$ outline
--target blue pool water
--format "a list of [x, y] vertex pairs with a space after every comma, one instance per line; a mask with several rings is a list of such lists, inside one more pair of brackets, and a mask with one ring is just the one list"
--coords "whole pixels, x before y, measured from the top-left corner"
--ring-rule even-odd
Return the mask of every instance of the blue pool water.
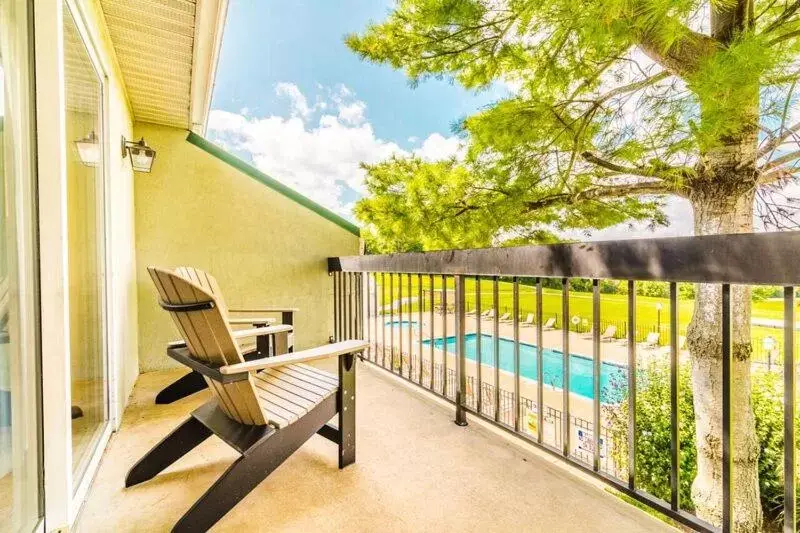
[[[600, 385], [601, 389], [601, 403], [616, 403], [623, 398], [627, 376], [626, 367], [604, 361], [601, 365]], [[570, 354], [570, 391], [590, 399], [594, 398], [593, 381], [593, 363], [591, 358], [576, 354]], [[563, 388], [563, 351], [546, 348], [543, 351], [543, 379], [545, 384], [558, 388]], [[522, 376], [533, 381], [537, 381], [537, 346], [520, 342], [520, 371]], [[514, 343], [512, 339], [500, 337], [499, 342], [500, 369], [514, 373]], [[492, 335], [481, 334], [481, 359], [484, 365], [494, 366], [494, 344]], [[465, 354], [468, 359], [477, 361], [477, 334], [472, 333], [465, 336]], [[455, 336], [446, 338], [446, 351], [455, 354]], [[444, 343], [443, 338], [435, 338], [434, 347], [441, 350]], [[423, 343], [430, 346], [430, 339], [426, 339]]]

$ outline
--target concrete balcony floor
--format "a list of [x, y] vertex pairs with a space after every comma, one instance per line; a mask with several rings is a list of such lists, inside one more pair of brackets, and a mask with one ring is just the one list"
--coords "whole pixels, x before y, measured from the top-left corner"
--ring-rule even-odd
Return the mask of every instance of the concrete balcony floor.
[[[368, 363], [359, 363], [357, 381], [357, 463], [342, 471], [337, 470], [335, 445], [316, 435], [215, 525], [214, 531], [454, 531], [629, 532], [674, 531], [670, 527], [611, 495], [598, 483], [568, 469], [546, 454], [473, 420], [466, 429], [453, 424], [453, 408], [414, 389]], [[185, 372], [179, 370], [141, 374], [118, 433], [112, 437], [78, 523], [79, 532], [166, 532], [237, 456], [234, 451], [213, 436], [156, 478], [137, 487], [123, 488], [126, 470], [209, 396], [208, 390], [166, 407], [153, 404], [155, 393]]]

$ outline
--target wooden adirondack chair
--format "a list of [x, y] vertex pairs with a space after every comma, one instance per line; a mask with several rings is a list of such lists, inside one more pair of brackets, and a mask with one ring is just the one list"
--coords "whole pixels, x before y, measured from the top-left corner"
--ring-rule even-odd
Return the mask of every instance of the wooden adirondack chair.
[[[237, 318], [231, 317], [216, 279], [212, 275], [197, 268], [182, 266], [175, 269], [177, 275], [194, 283], [216, 296], [222, 313], [229, 325], [246, 325], [252, 328], [261, 328], [258, 336], [248, 335], [244, 338], [255, 338], [255, 350], [246, 354], [246, 358], [257, 358], [267, 356], [271, 351], [277, 354], [291, 352], [291, 346], [287, 339], [294, 327], [268, 327], [276, 319], [265, 317], [243, 317]], [[157, 394], [155, 404], [169, 404], [209, 387], [201, 374], [193, 370], [169, 385]], [[168, 344], [168, 349], [186, 344], [182, 340]]]
[[[186, 343], [183, 347], [169, 348], [170, 356], [201, 374], [210, 387], [214, 398], [193, 412], [189, 418], [146, 454], [128, 473], [125, 483], [129, 487], [151, 479], [213, 434], [242, 454], [172, 528], [175, 532], [205, 531], [210, 528], [306, 441], [316, 433], [338, 444], [339, 469], [355, 462], [355, 354], [362, 352], [369, 344], [360, 340], [350, 340], [303, 351], [250, 361], [245, 361], [216, 294], [175, 272], [151, 267], [149, 272], [158, 290], [161, 306], [171, 314]], [[338, 356], [338, 377], [302, 363]], [[338, 428], [326, 423], [338, 413]]]

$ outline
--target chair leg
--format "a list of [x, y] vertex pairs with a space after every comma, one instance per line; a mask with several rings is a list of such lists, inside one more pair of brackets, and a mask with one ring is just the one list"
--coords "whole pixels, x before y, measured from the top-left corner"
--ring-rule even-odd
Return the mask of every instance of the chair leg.
[[355, 416], [356, 378], [356, 361], [353, 354], [339, 357], [339, 378], [340, 386], [337, 394], [339, 438], [339, 468], [342, 469], [355, 462], [356, 446], [355, 438], [356, 426]]
[[202, 390], [208, 387], [207, 383], [201, 374], [195, 371], [193, 371], [176, 380], [157, 394], [155, 404], [169, 404]]
[[148, 480], [152, 478], [186, 454], [209, 437], [213, 433], [193, 417], [189, 418], [162, 440], [131, 468], [126, 477], [125, 484], [127, 488]]
[[334, 415], [335, 399], [331, 398], [294, 423], [278, 430], [254, 444], [228, 468], [225, 472], [182, 517], [173, 528], [173, 532], [183, 533], [205, 531], [209, 529], [309, 439]]

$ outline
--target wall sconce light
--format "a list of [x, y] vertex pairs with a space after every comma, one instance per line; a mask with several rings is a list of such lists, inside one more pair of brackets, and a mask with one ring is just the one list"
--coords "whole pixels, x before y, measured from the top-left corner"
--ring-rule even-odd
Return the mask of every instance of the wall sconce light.
[[123, 135], [121, 146], [123, 159], [129, 154], [133, 170], [137, 172], [142, 172], [147, 173], [151, 172], [152, 166], [157, 152], [147, 145], [143, 137], [137, 142], [127, 141]]
[[74, 142], [80, 160], [83, 165], [90, 167], [95, 167], [100, 163], [101, 157], [101, 148], [99, 140], [94, 131], [91, 131], [85, 138], [75, 141]]

